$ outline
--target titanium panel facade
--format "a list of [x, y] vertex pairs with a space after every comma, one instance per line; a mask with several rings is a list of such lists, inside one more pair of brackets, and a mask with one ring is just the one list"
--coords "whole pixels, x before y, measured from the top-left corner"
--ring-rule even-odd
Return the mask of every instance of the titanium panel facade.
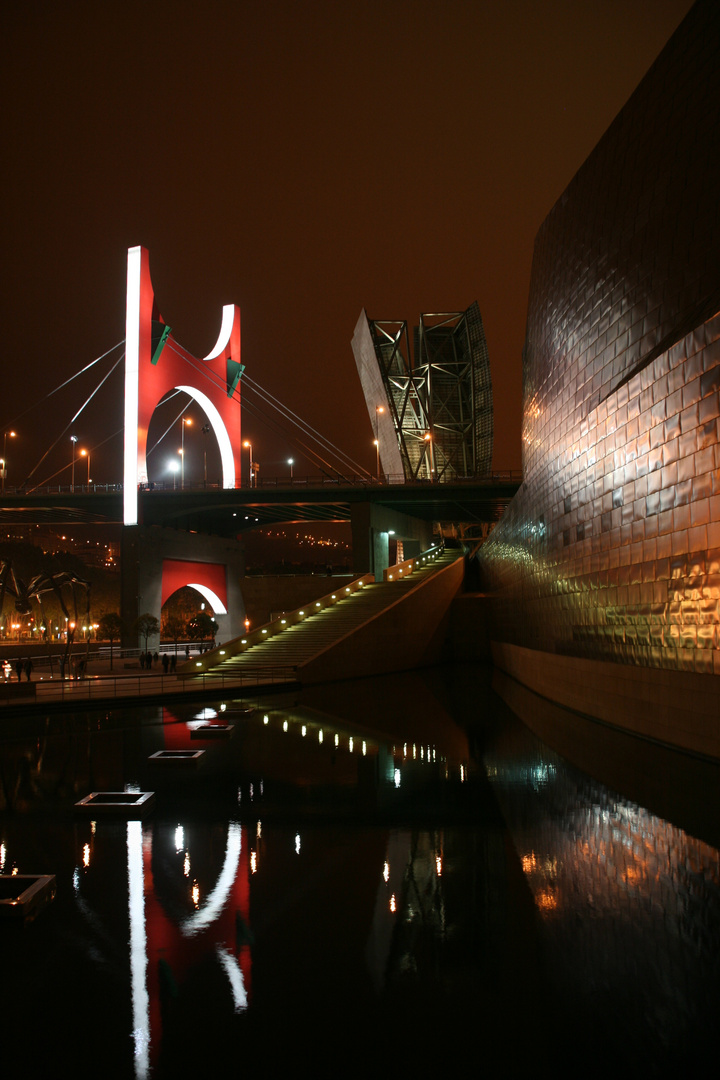
[[487, 584], [495, 593], [495, 639], [548, 652], [666, 668], [720, 674], [720, 201], [716, 195], [720, 165], [720, 5], [699, 0], [541, 226], [535, 244], [523, 365], [523, 486], [480, 554]]

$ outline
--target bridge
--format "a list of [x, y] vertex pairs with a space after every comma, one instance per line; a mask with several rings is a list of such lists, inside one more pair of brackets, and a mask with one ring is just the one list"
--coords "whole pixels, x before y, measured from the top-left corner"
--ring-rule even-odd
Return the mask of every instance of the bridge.
[[[433, 484], [426, 482], [380, 484], [360, 478], [316, 478], [269, 481], [258, 487], [225, 488], [187, 485], [181, 490], [157, 485], [138, 492], [138, 520], [141, 525], [181, 529], [188, 532], [230, 537], [258, 526], [292, 522], [350, 522], [359, 506], [368, 505], [428, 522], [460, 524], [470, 529], [495, 524], [521, 484], [521, 475], [508, 472], [477, 480], [459, 480], [452, 483]], [[0, 524], [50, 523], [59, 525], [84, 524], [123, 524], [123, 485], [117, 484], [34, 489], [31, 493], [5, 491], [0, 508]]]
[[[164, 601], [181, 586], [192, 586], [209, 602], [223, 640], [241, 634], [245, 613], [240, 582], [244, 574], [243, 534], [263, 526], [305, 522], [349, 522], [352, 530], [353, 572], [381, 578], [392, 559], [414, 557], [431, 547], [437, 525], [473, 543], [483, 540], [521, 484], [519, 474], [483, 474], [492, 443], [492, 405], [489, 384], [480, 392], [468, 373], [476, 371], [468, 350], [474, 341], [453, 318], [426, 330], [436, 350], [426, 357], [425, 382], [436, 389], [419, 410], [419, 385], [410, 367], [403, 398], [397, 401], [363, 352], [358, 367], [375, 431], [376, 475], [367, 471], [283, 406], [279, 413], [301, 431], [295, 440], [303, 456], [321, 476], [294, 476], [290, 458], [290, 478], [260, 480], [250, 441], [241, 437], [241, 386], [260, 391], [264, 402], [271, 398], [248, 377], [241, 361], [240, 308], [225, 305], [217, 345], [203, 358], [192, 356], [176, 339], [159, 312], [150, 276], [148, 251], [140, 247], [128, 250], [125, 339], [77, 372], [77, 376], [103, 360], [110, 368], [19, 488], [9, 487], [6, 452], [16, 433], [8, 427], [3, 434], [1, 525], [49, 524], [119, 526], [121, 539], [121, 614], [127, 627], [146, 612], [159, 618]], [[110, 432], [104, 442], [122, 434], [124, 447], [121, 483], [92, 484], [89, 459], [102, 444], [78, 451], [85, 456], [88, 484], [75, 484], [77, 453], [74, 423], [117, 369], [123, 376], [123, 390], [116, 385], [103, 415]], [[72, 457], [58, 471], [70, 469], [71, 483], [54, 487], [32, 477], [68, 432]], [[195, 423], [203, 435], [204, 483], [186, 483], [185, 431]], [[180, 433], [180, 459], [173, 457], [173, 483], [158, 479], [157, 457], [147, 461], [169, 432]], [[415, 416], [406, 439], [420, 441], [399, 457], [390, 453], [389, 430], [400, 432], [409, 410]], [[150, 425], [155, 411], [180, 395], [163, 435], [150, 437]], [[213, 432], [220, 462], [218, 482], [208, 484], [207, 434]], [[188, 400], [203, 413], [206, 423], [187, 416]], [[243, 486], [242, 447], [249, 449], [249, 472]], [[388, 475], [398, 461], [403, 474]], [[43, 399], [74, 380], [73, 375]], [[114, 430], [123, 409], [122, 426]], [[254, 404], [250, 414], [262, 415]]]

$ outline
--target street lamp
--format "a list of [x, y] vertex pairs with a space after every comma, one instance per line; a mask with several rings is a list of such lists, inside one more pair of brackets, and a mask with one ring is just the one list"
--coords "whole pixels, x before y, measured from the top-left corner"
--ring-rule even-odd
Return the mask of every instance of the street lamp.
[[168, 469], [172, 472], [173, 476], [173, 489], [176, 490], [176, 486], [177, 474], [180, 467], [176, 460], [170, 460], [168, 464]]
[[90, 473], [90, 451], [83, 449], [80, 451], [80, 455], [87, 458], [87, 483], [89, 488], [91, 482]]
[[184, 441], [185, 425], [192, 426], [192, 420], [188, 418], [183, 417], [181, 423], [181, 448], [180, 452], [181, 456], [181, 490], [184, 490]]
[[204, 437], [204, 484], [207, 488], [207, 436], [211, 429], [209, 424], [206, 423], [202, 426], [201, 431]]
[[248, 439], [243, 442], [244, 447], [249, 449], [249, 486], [252, 487], [253, 485], [254, 470], [253, 469], [253, 455], [252, 444]]
[[426, 432], [424, 436], [424, 440], [427, 445], [426, 447], [426, 451], [428, 458], [429, 479], [432, 481], [434, 478], [434, 460], [432, 440], [432, 436], [430, 432]]
[[385, 411], [383, 406], [376, 406], [375, 413], [375, 438], [374, 442], [376, 447], [376, 477], [379, 483], [380, 475], [379, 437], [379, 415]]
[[14, 431], [4, 432], [3, 448], [2, 469], [2, 491], [4, 494], [5, 486], [5, 480], [7, 468], [6, 449], [8, 436], [12, 438], [16, 437], [16, 433]]
[[288, 464], [290, 468], [290, 475], [291, 481], [293, 478], [293, 471], [294, 461], [293, 457], [288, 459]]
[[70, 439], [72, 446], [72, 456], [71, 479], [71, 492], [75, 493], [74, 492], [75, 461], [75, 447], [78, 440], [77, 436], [72, 435]]

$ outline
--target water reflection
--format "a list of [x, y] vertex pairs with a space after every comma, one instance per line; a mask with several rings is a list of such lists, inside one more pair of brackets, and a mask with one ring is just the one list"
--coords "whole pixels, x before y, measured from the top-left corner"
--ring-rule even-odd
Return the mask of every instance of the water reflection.
[[[473, 677], [465, 694], [459, 676], [445, 683], [409, 676], [320, 689], [299, 698], [205, 704], [8, 722], [3, 742], [0, 859], [6, 869], [57, 874], [56, 903], [21, 933], [2, 933], [5, 968], [13, 988], [5, 1009], [18, 1061], [31, 1045], [37, 1067], [74, 1063], [67, 1033], [83, 1028], [86, 1057], [112, 1076], [182, 1076], [227, 1052], [248, 1068], [278, 1061], [279, 1032], [306, 1056], [318, 1049], [384, 1072], [383, 1062], [461, 1064], [472, 1032], [483, 1060], [531, 1067], [539, 1044], [553, 1046], [553, 1062], [579, 1062], [586, 1076], [606, 1069], [616, 1053], [651, 1076], [675, 1055], [697, 1060], [704, 1026], [719, 1004], [720, 878], [716, 848], [573, 766], [535, 736]], [[142, 821], [75, 818], [72, 804], [92, 790], [124, 790], [156, 791], [156, 813]], [[206, 750], [198, 766], [152, 763], [153, 752], [189, 748]], [[602, 1015], [602, 1039], [589, 1056], [584, 1042]], [[233, 726], [229, 736], [197, 731], [200, 724]], [[41, 1047], [33, 1042], [37, 1015], [47, 1036]]]

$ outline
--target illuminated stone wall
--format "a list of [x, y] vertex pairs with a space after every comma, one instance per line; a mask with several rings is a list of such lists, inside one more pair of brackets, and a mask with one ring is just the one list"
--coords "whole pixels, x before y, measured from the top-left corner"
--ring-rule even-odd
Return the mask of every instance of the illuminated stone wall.
[[720, 672], [720, 204], [720, 97], [716, 72], [720, 48], [720, 4], [697, 3], [540, 228], [535, 245], [524, 356], [523, 443], [524, 485], [481, 553], [487, 585], [495, 591], [493, 635], [497, 640], [554, 653], [707, 673]]

